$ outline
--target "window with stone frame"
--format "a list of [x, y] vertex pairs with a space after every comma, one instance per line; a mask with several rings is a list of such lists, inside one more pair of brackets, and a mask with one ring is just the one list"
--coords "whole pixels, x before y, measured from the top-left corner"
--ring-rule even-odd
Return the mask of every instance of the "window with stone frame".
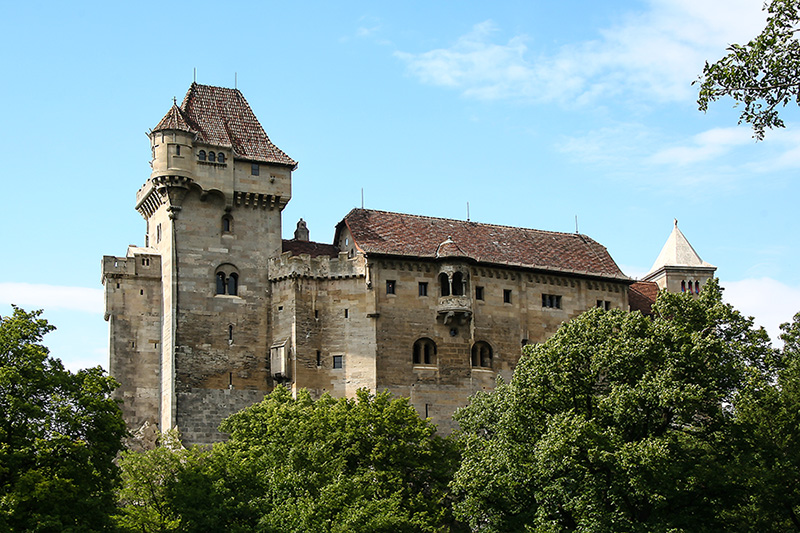
[[413, 346], [412, 361], [414, 365], [436, 365], [437, 349], [435, 342], [429, 338], [421, 338], [416, 340]]

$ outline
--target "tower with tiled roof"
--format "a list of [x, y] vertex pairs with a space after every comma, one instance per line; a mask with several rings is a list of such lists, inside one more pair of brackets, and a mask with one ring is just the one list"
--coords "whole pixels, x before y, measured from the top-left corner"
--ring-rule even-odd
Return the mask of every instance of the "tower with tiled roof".
[[643, 281], [656, 283], [659, 289], [674, 292], [687, 292], [693, 294], [698, 294], [709, 279], [713, 278], [716, 267], [702, 260], [684, 235], [678, 227], [678, 221], [675, 219], [673, 229], [656, 260]]
[[134, 427], [149, 417], [163, 428], [180, 427], [188, 442], [210, 442], [219, 437], [216, 429], [220, 419], [259, 400], [272, 386], [267, 359], [271, 338], [267, 313], [270, 291], [266, 264], [282, 252], [281, 213], [291, 197], [291, 177], [297, 163], [271, 142], [240, 90], [193, 83], [179, 106], [176, 101], [149, 134], [152, 151], [151, 174], [136, 196], [136, 209], [146, 221], [145, 247], [129, 249], [128, 257], [104, 259], [108, 318], [111, 329], [111, 373], [123, 383], [120, 389], [125, 417]]

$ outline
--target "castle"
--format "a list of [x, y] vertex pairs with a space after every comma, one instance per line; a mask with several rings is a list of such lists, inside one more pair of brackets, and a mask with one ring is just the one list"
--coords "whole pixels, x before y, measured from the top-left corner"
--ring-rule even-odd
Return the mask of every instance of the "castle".
[[351, 396], [361, 387], [408, 397], [421, 416], [430, 417], [445, 434], [453, 429], [451, 414], [475, 392], [493, 388], [498, 376], [509, 379], [525, 344], [544, 341], [563, 322], [594, 306], [648, 311], [658, 289], [699, 292], [716, 268], [702, 261], [676, 226], [646, 280], [635, 282], [622, 273], [604, 246], [586, 236], [354, 208], [337, 224], [333, 244], [311, 242], [302, 218], [292, 240], [282, 240], [282, 211], [291, 198], [291, 179], [297, 163], [272, 143], [239, 90], [192, 84], [180, 106], [175, 103], [150, 133], [153, 172], [136, 195], [136, 209], [147, 222], [144, 247], [130, 246], [125, 257], [104, 256], [105, 317], [110, 323], [110, 373], [119, 380], [123, 414], [132, 430], [148, 420], [163, 428], [179, 427], [186, 443], [210, 443], [222, 439], [216, 428], [224, 417], [258, 401], [277, 384], [310, 390], [313, 395]]

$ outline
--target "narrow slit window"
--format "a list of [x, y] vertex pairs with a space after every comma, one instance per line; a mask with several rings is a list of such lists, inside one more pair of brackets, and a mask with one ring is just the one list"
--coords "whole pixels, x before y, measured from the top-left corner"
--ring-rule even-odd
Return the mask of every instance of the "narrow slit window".
[[511, 289], [504, 289], [503, 294], [503, 299], [504, 303], [506, 303], [510, 304], [512, 301], [512, 293]]
[[418, 294], [421, 298], [428, 295], [428, 283], [426, 282], [419, 282], [418, 289]]

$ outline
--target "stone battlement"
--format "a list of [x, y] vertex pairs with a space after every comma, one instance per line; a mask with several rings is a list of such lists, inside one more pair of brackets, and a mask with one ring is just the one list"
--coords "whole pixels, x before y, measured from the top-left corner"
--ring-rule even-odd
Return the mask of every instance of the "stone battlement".
[[336, 279], [366, 277], [366, 262], [363, 255], [359, 254], [352, 258], [348, 258], [348, 254], [344, 252], [340, 253], [335, 259], [325, 255], [314, 257], [308, 254], [294, 255], [290, 252], [286, 252], [269, 261], [269, 281], [277, 281], [289, 278]]

